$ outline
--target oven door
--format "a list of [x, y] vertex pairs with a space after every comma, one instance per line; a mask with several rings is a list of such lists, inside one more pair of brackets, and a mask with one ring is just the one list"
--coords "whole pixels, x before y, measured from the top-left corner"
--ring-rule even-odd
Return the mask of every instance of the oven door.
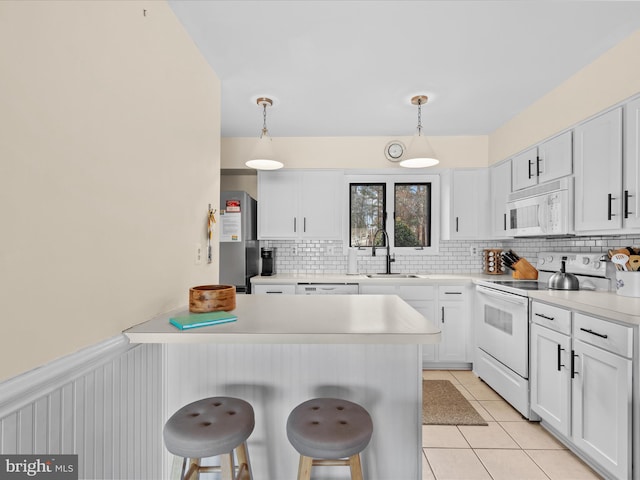
[[476, 286], [478, 305], [477, 346], [485, 352], [524, 378], [528, 378], [528, 314], [529, 298], [484, 287], [479, 285]]

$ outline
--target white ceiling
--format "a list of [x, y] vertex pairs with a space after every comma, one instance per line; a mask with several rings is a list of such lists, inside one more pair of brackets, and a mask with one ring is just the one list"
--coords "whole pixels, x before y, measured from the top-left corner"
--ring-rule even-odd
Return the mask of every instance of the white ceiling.
[[255, 103], [255, 97], [267, 95], [276, 101], [268, 111], [268, 126], [272, 136], [386, 136], [413, 135], [417, 122], [417, 107], [410, 105], [411, 96], [425, 92], [431, 100], [423, 109], [423, 124], [427, 135], [487, 135], [640, 27], [640, 1], [319, 1], [238, 1], [168, 0], [172, 8], [222, 82], [222, 136], [257, 136], [262, 125], [262, 110]]

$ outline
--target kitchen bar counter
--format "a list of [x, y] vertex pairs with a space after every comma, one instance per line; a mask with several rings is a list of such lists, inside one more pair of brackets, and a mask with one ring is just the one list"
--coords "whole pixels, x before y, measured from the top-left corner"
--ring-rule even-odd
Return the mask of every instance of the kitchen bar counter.
[[[357, 296], [237, 295], [236, 322], [180, 331], [169, 324], [169, 316], [186, 313], [186, 307], [157, 317], [124, 331], [132, 342], [163, 343], [163, 389], [166, 402], [164, 421], [180, 407], [195, 400], [212, 396], [232, 396], [244, 399], [254, 407], [256, 421], [255, 428], [248, 441], [254, 474], [262, 480], [278, 480], [296, 477], [299, 456], [286, 438], [286, 423], [289, 413], [298, 404], [315, 397], [338, 397], [359, 403], [371, 413], [374, 425], [372, 440], [361, 456], [366, 479], [414, 480], [421, 478], [422, 460], [422, 345], [439, 341], [440, 333], [436, 327], [396, 295]], [[337, 468], [314, 467], [314, 478], [335, 479], [344, 478], [345, 470]], [[170, 470], [170, 457], [164, 449], [165, 474]]]
[[321, 343], [336, 344], [340, 343], [415, 344], [437, 343], [440, 339], [440, 331], [429, 321], [396, 295], [373, 295], [365, 297], [353, 295], [316, 296], [294, 295], [267, 296], [263, 295], [237, 295], [235, 314], [239, 319], [234, 322], [181, 331], [169, 323], [169, 317], [187, 314], [188, 310], [184, 308], [165, 314], [133, 327], [124, 332], [133, 343], [185, 343], [314, 344]]

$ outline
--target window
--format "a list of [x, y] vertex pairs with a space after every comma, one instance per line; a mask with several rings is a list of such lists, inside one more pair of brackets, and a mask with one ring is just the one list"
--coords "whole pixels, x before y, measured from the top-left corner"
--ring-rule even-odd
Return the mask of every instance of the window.
[[409, 247], [418, 248], [429, 247], [431, 243], [430, 233], [431, 183], [395, 183], [394, 188], [394, 235], [396, 247]]
[[385, 175], [347, 176], [349, 188], [348, 245], [352, 247], [372, 247], [375, 238], [375, 246], [384, 246], [384, 234], [375, 235], [379, 230], [384, 228], [388, 235], [391, 248], [399, 254], [437, 254], [438, 243], [432, 240], [438, 237], [438, 218], [437, 200], [439, 196], [439, 177], [435, 175]]
[[[350, 184], [350, 239], [349, 246], [364, 246], [371, 247], [373, 244], [373, 238], [376, 232], [383, 227], [384, 223], [386, 187], [385, 183], [369, 184], [356, 184]], [[377, 245], [382, 245], [378, 240]]]

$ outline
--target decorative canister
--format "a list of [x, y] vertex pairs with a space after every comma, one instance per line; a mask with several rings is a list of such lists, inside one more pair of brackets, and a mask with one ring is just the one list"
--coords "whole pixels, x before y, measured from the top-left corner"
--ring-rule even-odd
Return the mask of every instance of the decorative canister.
[[190, 288], [189, 295], [189, 311], [193, 313], [204, 313], [218, 311], [233, 311], [236, 307], [236, 291], [235, 286], [227, 285], [204, 285]]
[[640, 297], [640, 272], [636, 271], [616, 271], [616, 292], [618, 295], [630, 297]]
[[494, 275], [499, 275], [505, 273], [505, 268], [503, 264], [501, 255], [502, 249], [484, 249], [483, 252], [483, 272], [487, 274]]

